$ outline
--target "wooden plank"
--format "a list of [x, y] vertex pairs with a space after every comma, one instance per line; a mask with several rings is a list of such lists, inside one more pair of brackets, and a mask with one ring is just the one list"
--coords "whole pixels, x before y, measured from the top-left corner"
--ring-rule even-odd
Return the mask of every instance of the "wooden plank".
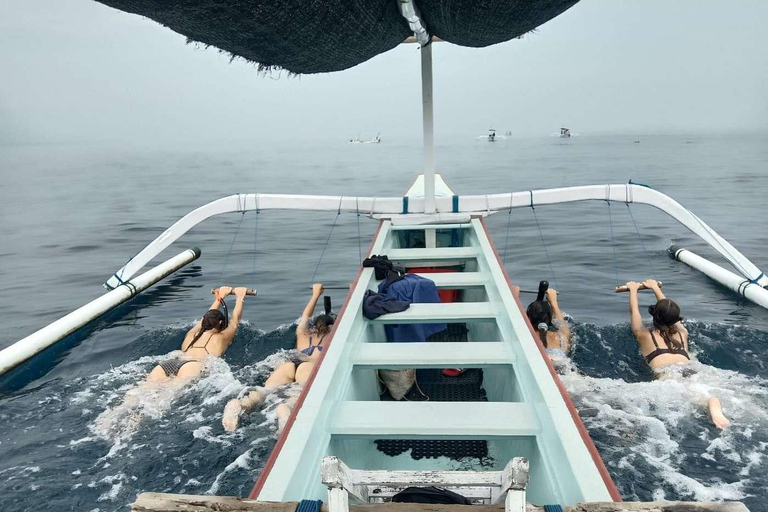
[[494, 437], [534, 436], [540, 432], [540, 424], [531, 404], [516, 402], [402, 402], [351, 401], [340, 403], [328, 431], [333, 435], [372, 436], [385, 438], [430, 439], [483, 439]]
[[509, 344], [504, 342], [444, 342], [442, 343], [362, 343], [359, 348], [354, 361], [354, 365], [388, 369], [411, 368], [478, 368], [506, 364], [514, 364], [515, 356]]
[[295, 512], [298, 502], [258, 502], [241, 498], [226, 496], [196, 495], [186, 495], [148, 492], [139, 494], [131, 509], [134, 512], [210, 512], [214, 511], [221, 512]]
[[491, 302], [462, 302], [456, 303], [413, 304], [406, 310], [401, 312], [387, 314], [371, 321], [376, 323], [387, 324], [428, 323], [458, 323], [491, 320], [496, 318], [496, 310]]
[[500, 487], [502, 482], [501, 472], [496, 471], [393, 471], [380, 470], [380, 471], [362, 471], [355, 473], [356, 480], [360, 485], [387, 486], [405, 486], [409, 485], [426, 486], [470, 487], [487, 486]]
[[475, 259], [478, 255], [477, 248], [471, 247], [458, 247], [456, 248], [423, 248], [401, 249], [391, 249], [386, 253], [389, 259], [394, 262], [401, 261], [426, 260], [442, 260], [446, 259], [455, 260]]
[[438, 289], [456, 289], [477, 288], [485, 286], [489, 282], [489, 278], [483, 272], [446, 272], [444, 273], [414, 273], [417, 275], [432, 280]]
[[[140, 494], [132, 506], [133, 512], [294, 512], [299, 503], [293, 502], [278, 503], [272, 502], [259, 502], [242, 498], [204, 495], [185, 495], [147, 492]], [[749, 512], [748, 508], [741, 502], [654, 502], [650, 503], [630, 502], [620, 503], [588, 503], [562, 507], [565, 512]], [[381, 504], [349, 505], [350, 512], [504, 512], [504, 505], [448, 505], [405, 503], [379, 503]], [[527, 512], [543, 512], [544, 508], [528, 504]], [[323, 504], [320, 512], [328, 512], [328, 504]]]

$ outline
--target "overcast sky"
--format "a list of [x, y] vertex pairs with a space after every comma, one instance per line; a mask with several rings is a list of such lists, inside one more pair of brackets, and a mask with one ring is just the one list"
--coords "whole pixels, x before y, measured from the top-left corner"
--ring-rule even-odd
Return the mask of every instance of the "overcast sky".
[[[234, 61], [216, 51], [185, 44], [185, 38], [149, 20], [111, 9], [92, 0], [0, 0], [0, 143], [70, 142], [81, 143], [128, 141], [145, 145], [201, 145], [224, 141], [281, 138], [288, 134], [308, 138], [371, 136], [380, 131], [386, 136], [421, 137], [419, 57], [416, 45], [405, 45], [344, 72], [295, 78], [259, 76], [249, 63]], [[481, 134], [491, 125], [516, 135], [547, 136], [564, 124], [579, 133], [642, 133], [767, 131], [768, 123], [768, 0], [721, 2], [694, 0], [585, 0], [525, 38], [484, 49], [467, 49], [443, 43], [434, 46], [437, 138]]]

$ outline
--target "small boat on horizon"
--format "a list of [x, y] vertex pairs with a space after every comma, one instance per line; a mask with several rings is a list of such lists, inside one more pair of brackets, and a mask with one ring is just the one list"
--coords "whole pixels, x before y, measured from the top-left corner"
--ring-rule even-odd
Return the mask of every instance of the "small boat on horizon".
[[506, 140], [507, 136], [498, 135], [496, 134], [496, 130], [494, 128], [490, 128], [488, 134], [477, 137], [478, 140], [483, 139], [487, 140], [489, 142], [494, 142], [498, 139], [501, 139]]
[[562, 138], [569, 138], [571, 137], [571, 133], [569, 128], [561, 127], [559, 137]]
[[361, 140], [359, 136], [359, 135], [353, 139], [350, 139], [349, 143], [354, 144], [377, 144], [381, 143], [380, 133], [376, 133], [378, 134], [373, 138], [369, 140]]

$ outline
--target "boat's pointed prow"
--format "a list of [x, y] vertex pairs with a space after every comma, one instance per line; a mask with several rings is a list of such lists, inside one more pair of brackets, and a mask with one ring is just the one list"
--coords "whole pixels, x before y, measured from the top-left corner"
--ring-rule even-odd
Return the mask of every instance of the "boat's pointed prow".
[[[406, 197], [423, 199], [425, 196], [425, 179], [424, 174], [419, 174], [414, 182], [405, 194]], [[435, 197], [451, 197], [455, 195], [452, 189], [447, 184], [440, 173], [435, 173], [434, 177], [435, 191]]]

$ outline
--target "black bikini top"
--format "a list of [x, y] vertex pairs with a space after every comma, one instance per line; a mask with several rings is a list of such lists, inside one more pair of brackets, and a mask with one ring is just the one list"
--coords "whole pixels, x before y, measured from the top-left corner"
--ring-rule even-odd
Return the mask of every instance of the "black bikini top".
[[[660, 355], [665, 354], [683, 355], [690, 360], [690, 357], [687, 351], [683, 348], [659, 347], [655, 336], [652, 329], [650, 332], [651, 336], [655, 347], [657, 348], [646, 356], [645, 355], [646, 360], [649, 364], [655, 358]], [[682, 334], [678, 332], [680, 338], [681, 344], [684, 348], [683, 338], [682, 340]]]
[[209, 337], [203, 346], [196, 346], [195, 344], [198, 340], [192, 343], [185, 349], [182, 351], [185, 353], [192, 348], [203, 348], [208, 354], [212, 354], [207, 350], [207, 346], [210, 341], [211, 341], [212, 337], [215, 333], [211, 333]]

